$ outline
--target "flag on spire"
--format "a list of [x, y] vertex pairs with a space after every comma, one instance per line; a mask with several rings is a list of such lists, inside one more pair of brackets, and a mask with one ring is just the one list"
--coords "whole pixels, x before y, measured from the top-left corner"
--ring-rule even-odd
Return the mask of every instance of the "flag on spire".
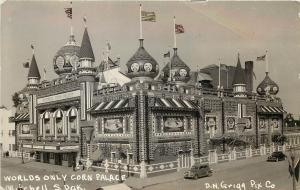
[[65, 13], [66, 13], [68, 18], [72, 19], [72, 1], [71, 3], [70, 1], [71, 7], [67, 8], [63, 8], [65, 9]]
[[27, 61], [23, 63], [23, 67], [25, 68], [29, 68], [29, 61]]
[[83, 18], [84, 24], [86, 28], [87, 19], [86, 14]]
[[183, 25], [179, 24], [175, 24], [175, 30], [176, 34], [184, 33], [184, 29]]
[[170, 57], [170, 51], [169, 51], [163, 55], [165, 57], [163, 58]]
[[141, 11], [142, 21], [156, 22], [156, 17], [155, 12]]
[[256, 58], [258, 59], [255, 60], [260, 61], [265, 61], [266, 55], [267, 54], [263, 55]]

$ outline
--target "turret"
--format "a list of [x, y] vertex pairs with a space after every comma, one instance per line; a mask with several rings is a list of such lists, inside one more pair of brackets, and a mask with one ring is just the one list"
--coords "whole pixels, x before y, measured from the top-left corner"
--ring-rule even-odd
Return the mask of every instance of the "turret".
[[38, 86], [40, 82], [40, 78], [41, 78], [37, 64], [35, 57], [34, 51], [33, 49], [33, 54], [29, 70], [28, 77], [28, 82], [27, 87], [31, 89], [39, 88], [38, 87]]
[[235, 97], [246, 97], [246, 82], [245, 73], [241, 66], [239, 54], [238, 52], [238, 58], [237, 65], [236, 67], [234, 76], [232, 86], [233, 84], [233, 92]]
[[143, 39], [139, 39], [140, 45], [138, 49], [135, 53], [129, 60], [126, 64], [127, 68], [127, 76], [132, 79], [135, 80], [145, 81], [146, 80], [152, 80], [158, 75], [159, 71], [159, 66], [155, 59], [147, 52], [143, 45]]
[[90, 120], [90, 115], [85, 111], [88, 109], [92, 106], [92, 101], [94, 85], [96, 73], [96, 69], [94, 66], [95, 59], [93, 51], [88, 32], [87, 27], [85, 24], [85, 28], [83, 36], [79, 54], [79, 69], [78, 67], [79, 78], [81, 89], [83, 95], [81, 97], [81, 120]]

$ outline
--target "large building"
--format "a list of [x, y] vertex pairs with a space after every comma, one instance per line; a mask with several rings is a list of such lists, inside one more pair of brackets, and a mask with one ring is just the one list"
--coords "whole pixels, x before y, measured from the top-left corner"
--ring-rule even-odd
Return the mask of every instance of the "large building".
[[272, 81], [268, 72], [257, 88], [257, 92], [253, 92], [253, 62], [247, 61], [243, 70], [239, 54], [235, 66], [226, 67], [226, 75], [222, 69], [221, 76], [221, 84], [219, 84], [219, 66], [215, 65], [209, 66], [197, 71], [192, 71], [187, 63], [180, 58], [180, 49], [174, 48], [170, 61], [164, 68], [160, 68], [160, 64], [146, 50], [143, 39], [139, 39], [139, 46], [136, 51], [127, 62], [125, 72], [120, 72], [120, 65], [124, 64], [119, 59], [114, 61], [109, 57], [97, 63], [86, 26], [80, 47], [76, 42], [74, 35], [70, 35], [68, 42], [55, 54], [53, 61], [54, 71], [58, 74], [57, 78], [51, 81], [41, 80], [37, 61], [33, 53], [28, 76], [28, 84], [19, 94], [21, 101], [14, 119], [17, 127], [17, 142], [24, 150], [36, 153], [38, 161], [53, 164], [70, 166], [75, 159], [90, 156], [102, 159], [106, 158], [115, 161], [119, 159], [137, 163], [144, 161], [150, 163], [176, 159], [177, 155], [192, 152], [196, 157], [206, 154], [212, 143], [221, 139], [225, 149], [239, 141], [254, 146], [271, 143], [271, 136], [277, 134], [282, 134], [283, 124], [283, 108], [281, 100], [276, 95], [279, 90], [278, 84]]
[[1, 135], [0, 142], [0, 153], [2, 153], [14, 151], [16, 150], [16, 140], [15, 136], [16, 136], [15, 128], [15, 124], [12, 122], [10, 122], [9, 118], [12, 117], [15, 112], [15, 111], [13, 108], [9, 109], [3, 106], [1, 106], [0, 109], [0, 127], [1, 125], [0, 131]]

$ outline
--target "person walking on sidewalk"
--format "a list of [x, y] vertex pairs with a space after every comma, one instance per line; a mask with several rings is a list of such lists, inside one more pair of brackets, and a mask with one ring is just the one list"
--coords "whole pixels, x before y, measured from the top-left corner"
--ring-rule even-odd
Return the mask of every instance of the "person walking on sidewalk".
[[76, 162], [77, 161], [73, 160], [72, 167], [73, 167], [73, 171], [76, 171]]

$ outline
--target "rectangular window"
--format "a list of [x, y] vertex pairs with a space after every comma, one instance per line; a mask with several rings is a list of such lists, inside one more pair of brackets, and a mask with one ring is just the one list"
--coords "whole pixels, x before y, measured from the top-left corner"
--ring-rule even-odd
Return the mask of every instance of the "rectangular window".
[[49, 155], [50, 159], [54, 159], [54, 153], [50, 153], [50, 157]]
[[244, 104], [242, 104], [242, 117], [245, 116], [246, 116], [246, 105]]
[[15, 136], [15, 130], [12, 130], [12, 136]]
[[242, 118], [242, 105], [240, 104], [238, 104], [238, 118]]
[[15, 144], [12, 144], [12, 151], [15, 151], [16, 149], [16, 148]]
[[64, 161], [68, 161], [68, 154], [63, 154], [63, 159]]
[[10, 129], [8, 135], [11, 136], [11, 131]]

